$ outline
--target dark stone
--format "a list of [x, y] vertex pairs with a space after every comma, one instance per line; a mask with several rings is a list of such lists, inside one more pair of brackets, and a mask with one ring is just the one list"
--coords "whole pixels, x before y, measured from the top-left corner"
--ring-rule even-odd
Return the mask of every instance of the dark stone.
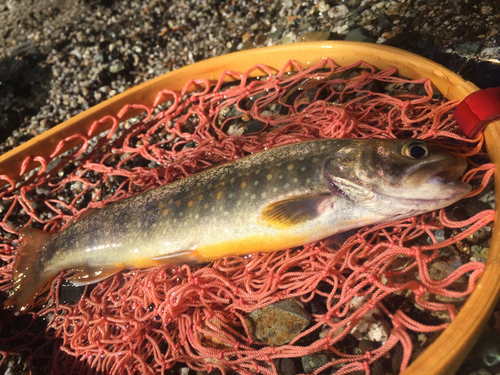
[[65, 281], [61, 284], [60, 293], [60, 303], [66, 304], [69, 303], [73, 303], [79, 301], [83, 294], [86, 286], [75, 286], [69, 281]]
[[256, 133], [262, 130], [266, 124], [260, 120], [254, 119], [246, 126], [246, 128], [243, 133], [243, 135], [245, 135], [249, 134]]
[[491, 209], [490, 205], [487, 203], [478, 200], [473, 198], [469, 199], [466, 204], [465, 206], [465, 210], [469, 218], [470, 217], [474, 216], [477, 214], [485, 210], [487, 210]]
[[276, 367], [277, 373], [281, 375], [295, 375], [301, 372], [302, 369], [299, 368], [295, 362], [294, 359], [288, 358], [278, 358], [274, 360], [274, 364]]
[[392, 22], [391, 21], [388, 17], [383, 14], [380, 14], [377, 19], [377, 24], [380, 28], [385, 29], [386, 29], [392, 26]]
[[362, 27], [357, 28], [349, 31], [346, 35], [345, 41], [349, 41], [370, 42], [375, 42], [375, 39], [370, 36], [367, 30]]

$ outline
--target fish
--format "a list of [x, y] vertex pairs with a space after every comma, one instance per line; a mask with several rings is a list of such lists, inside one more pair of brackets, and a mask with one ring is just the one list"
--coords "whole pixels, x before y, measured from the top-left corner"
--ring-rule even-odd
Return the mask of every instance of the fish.
[[339, 233], [363, 226], [406, 218], [447, 206], [459, 200], [471, 191], [471, 186], [459, 180], [468, 165], [465, 159], [418, 139], [396, 140], [321, 139], [296, 143], [256, 153], [125, 199], [93, 212], [54, 235], [30, 227], [22, 231], [19, 249], [13, 269], [13, 290], [3, 306], [19, 313], [32, 308], [35, 299], [54, 277], [64, 270], [76, 270], [70, 280], [74, 285], [85, 285], [98, 282], [126, 269], [142, 269], [168, 264], [200, 264], [231, 256], [240, 256], [258, 252], [271, 252], [295, 247], [320, 240]]

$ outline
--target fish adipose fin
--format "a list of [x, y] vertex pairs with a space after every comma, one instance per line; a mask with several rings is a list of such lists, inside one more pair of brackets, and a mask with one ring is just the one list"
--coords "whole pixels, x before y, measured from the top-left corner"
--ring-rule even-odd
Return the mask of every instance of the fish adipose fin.
[[71, 283], [76, 286], [81, 286], [99, 282], [125, 269], [125, 265], [121, 264], [114, 265], [108, 265], [97, 267], [86, 266], [78, 267], [76, 272], [70, 279]]
[[312, 195], [310, 196], [301, 196], [285, 199], [271, 204], [265, 207], [261, 213], [259, 218], [259, 222], [261, 225], [277, 229], [286, 229], [293, 226], [303, 224], [318, 217], [321, 213], [320, 206], [327, 200], [332, 197], [328, 195]]
[[14, 263], [13, 272], [13, 279], [14, 287], [9, 298], [4, 302], [4, 307], [8, 309], [13, 308], [19, 312], [25, 311], [32, 307], [36, 298], [42, 291], [50, 279], [40, 275], [40, 271], [36, 262], [38, 249], [51, 237], [51, 234], [34, 228], [26, 228], [21, 230], [20, 243], [18, 250], [19, 253]]

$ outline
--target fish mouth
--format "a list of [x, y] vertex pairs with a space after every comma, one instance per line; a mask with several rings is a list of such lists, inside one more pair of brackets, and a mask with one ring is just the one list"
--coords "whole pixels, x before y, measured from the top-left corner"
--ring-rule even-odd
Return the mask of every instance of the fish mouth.
[[427, 169], [428, 177], [426, 180], [426, 182], [434, 184], [453, 185], [460, 184], [470, 185], [464, 182], [459, 180], [463, 175], [467, 167], [467, 163], [464, 158], [456, 157], [455, 158], [436, 161], [429, 165], [425, 165], [424, 168]]

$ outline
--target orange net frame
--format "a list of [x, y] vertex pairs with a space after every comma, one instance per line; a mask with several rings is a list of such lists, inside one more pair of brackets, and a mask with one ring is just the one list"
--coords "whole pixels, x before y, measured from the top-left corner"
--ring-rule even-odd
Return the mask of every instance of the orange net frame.
[[[479, 262], [465, 262], [442, 280], [432, 280], [428, 268], [437, 259], [441, 259], [440, 250], [460, 242], [493, 220], [494, 210], [485, 210], [466, 220], [455, 221], [449, 208], [403, 220], [366, 227], [352, 233], [344, 242], [327, 240], [284, 251], [240, 257], [228, 257], [203, 266], [169, 265], [150, 269], [123, 272], [94, 285], [86, 286], [80, 299], [63, 301], [64, 279], [72, 271], [64, 272], [53, 281], [48, 294], [42, 296], [44, 306], [24, 316], [4, 318], [0, 342], [2, 362], [12, 353], [28, 353], [33, 363], [48, 363], [54, 372], [129, 374], [162, 373], [180, 362], [197, 371], [276, 374], [274, 358], [294, 358], [321, 351], [334, 358], [314, 372], [335, 368], [339, 375], [361, 370], [368, 373], [370, 365], [398, 346], [402, 347], [401, 372], [408, 366], [413, 347], [409, 331], [431, 333], [446, 328], [448, 323], [422, 324], [398, 308], [389, 307], [386, 299], [399, 293], [426, 312], [441, 312], [453, 320], [456, 314], [456, 304], [431, 297], [442, 296], [459, 299], [471, 293], [485, 266]], [[380, 71], [363, 62], [340, 68], [327, 58], [306, 70], [291, 60], [278, 74], [262, 64], [245, 73], [225, 72], [213, 88], [208, 80], [198, 79], [188, 82], [181, 93], [165, 90], [158, 94], [157, 104], [170, 95], [174, 99], [153, 108], [130, 104], [116, 116], [109, 115], [94, 123], [93, 131], [106, 121], [114, 124], [109, 132], [93, 138], [81, 133], [60, 142], [58, 150], [69, 140], [79, 137], [83, 145], [52, 160], [35, 157], [41, 166], [34, 171], [20, 170], [21, 181], [16, 183], [7, 176], [0, 176], [6, 183], [1, 190], [0, 291], [11, 289], [11, 273], [21, 228], [30, 226], [54, 233], [61, 231], [89, 207], [99, 207], [197, 173], [212, 166], [284, 144], [320, 138], [421, 138], [469, 158], [471, 168], [463, 178], [475, 187], [468, 197], [481, 193], [493, 174], [493, 165], [488, 163], [482, 148], [482, 134], [472, 141], [461, 136], [451, 114], [458, 101], [449, 101], [434, 93], [429, 79], [410, 81], [397, 76], [397, 68]], [[288, 344], [271, 348], [253, 337], [245, 319], [251, 311], [290, 297], [322, 305], [319, 312], [311, 312], [311, 324]], [[338, 345], [373, 308], [390, 325], [389, 336], [377, 348], [358, 355]], [[120, 117], [131, 108], [144, 108], [145, 114], [141, 120], [120, 123]], [[435, 236], [437, 229], [453, 235], [439, 243]], [[464, 288], [453, 287], [456, 280], [467, 277]], [[233, 84], [223, 84], [226, 75], [240, 79]], [[249, 78], [256, 70], [266, 73], [258, 79]], [[354, 309], [351, 302], [362, 299], [363, 303]]]

